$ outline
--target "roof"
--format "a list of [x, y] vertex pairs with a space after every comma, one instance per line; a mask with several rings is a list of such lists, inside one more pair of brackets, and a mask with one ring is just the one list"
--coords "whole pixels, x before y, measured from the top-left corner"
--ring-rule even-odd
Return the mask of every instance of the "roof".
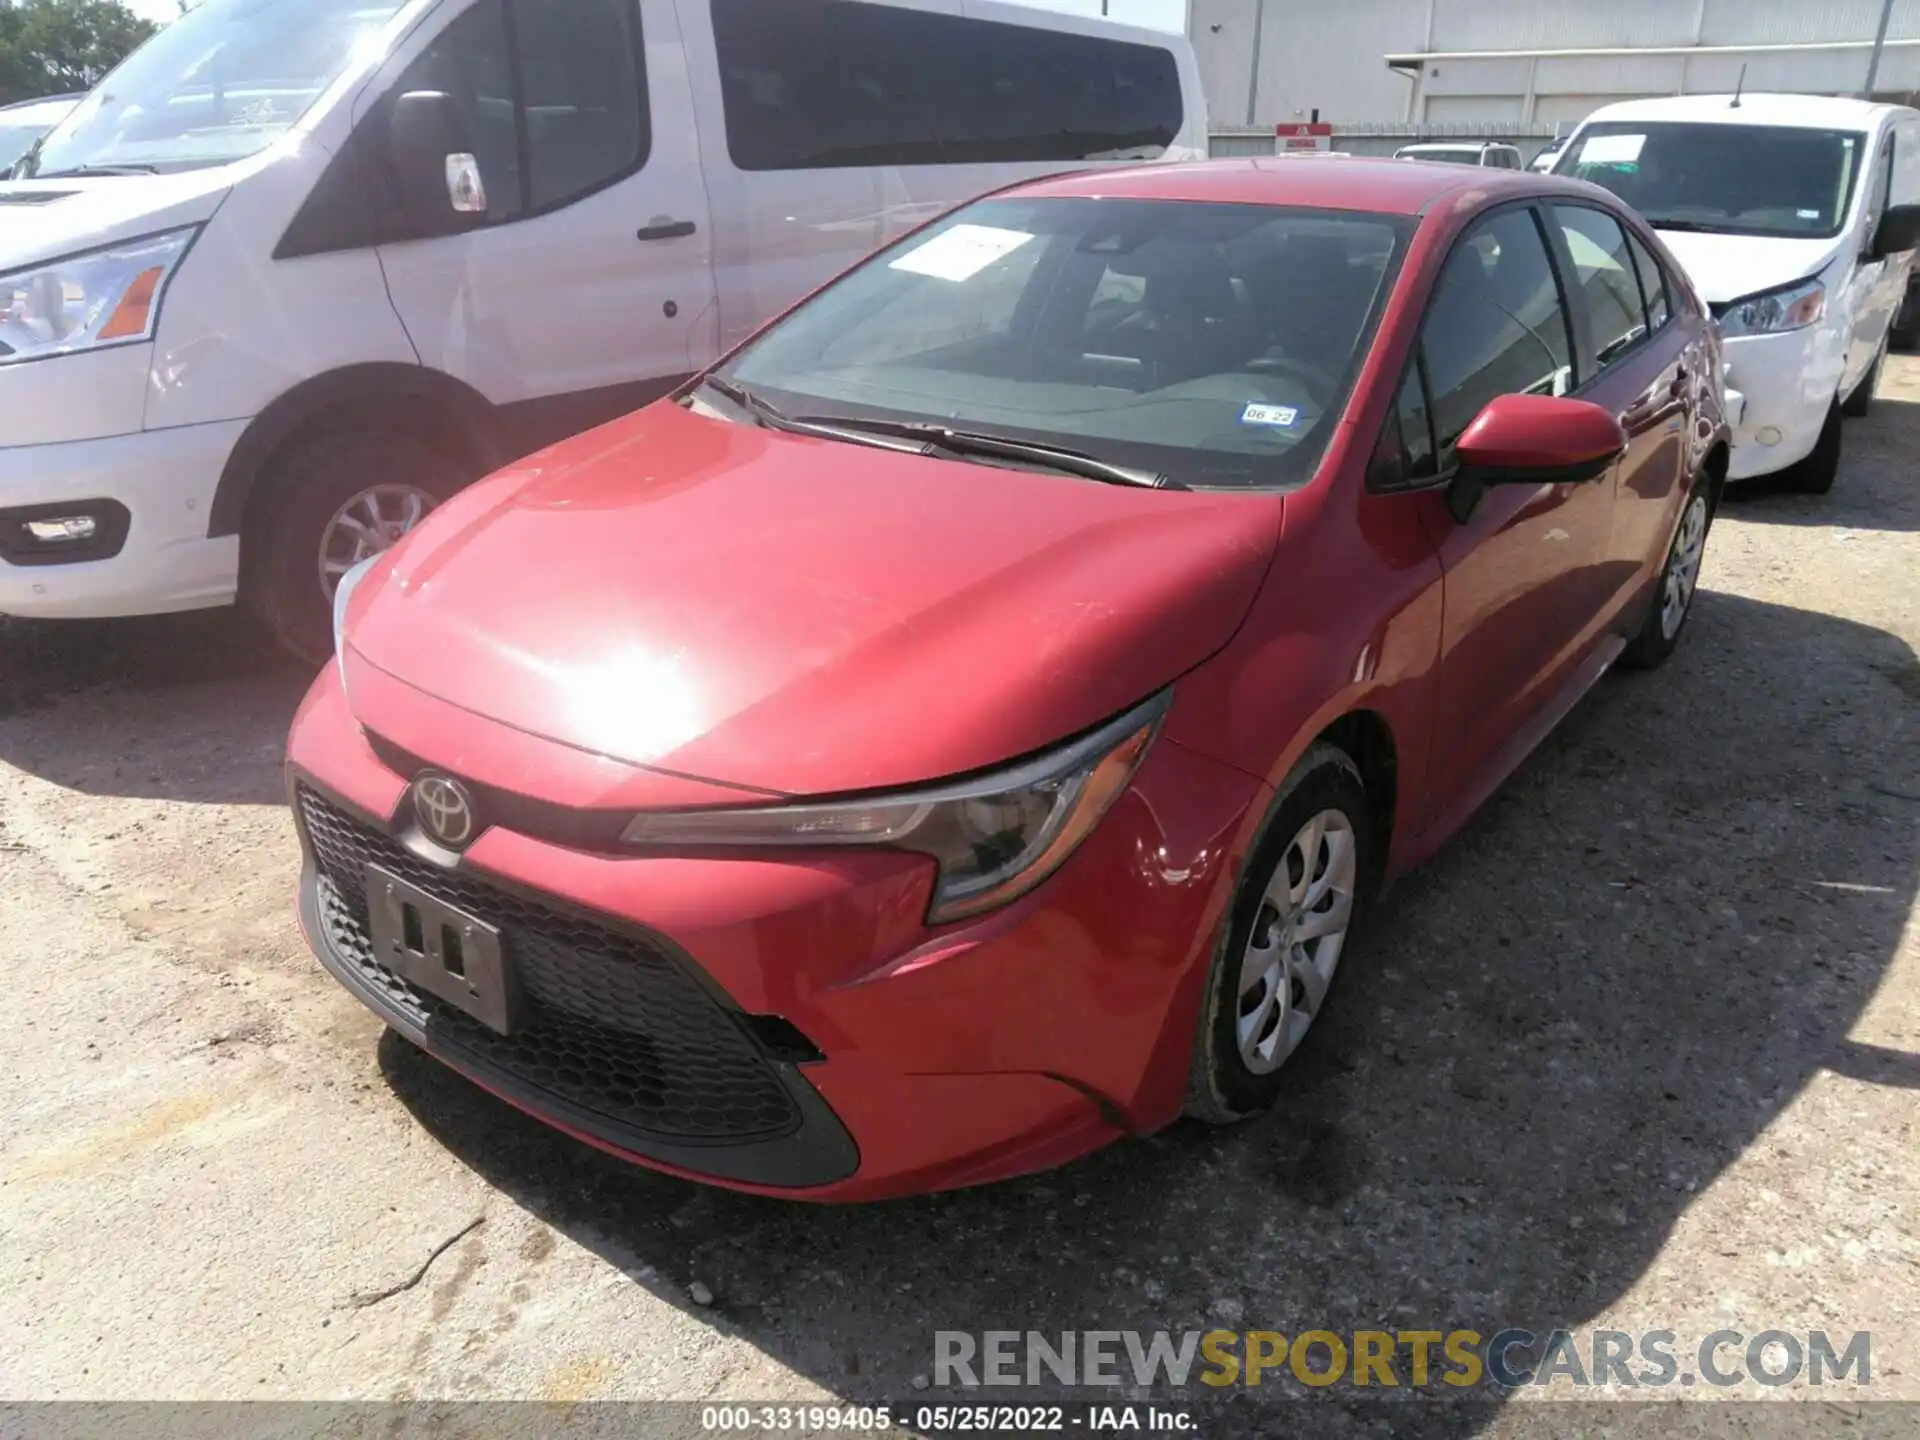
[[1001, 194], [1148, 199], [1269, 204], [1412, 215], [1421, 213], [1441, 197], [1467, 188], [1520, 195], [1567, 189], [1567, 184], [1525, 171], [1415, 164], [1399, 160], [1356, 156], [1340, 165], [1304, 163], [1296, 158], [1262, 156], [1070, 173], [1013, 186]]
[[1587, 117], [1587, 122], [1652, 121], [1741, 124], [1804, 128], [1860, 130], [1870, 127], [1882, 116], [1898, 112], [1901, 108], [1847, 98], [1765, 92], [1746, 92], [1735, 107], [1732, 93], [1667, 97], [1623, 102], [1598, 108]]

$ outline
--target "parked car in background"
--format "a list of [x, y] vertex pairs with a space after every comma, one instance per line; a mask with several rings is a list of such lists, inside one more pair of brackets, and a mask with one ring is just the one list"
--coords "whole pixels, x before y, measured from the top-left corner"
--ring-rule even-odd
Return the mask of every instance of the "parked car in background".
[[1528, 169], [1539, 172], [1550, 171], [1559, 154], [1566, 144], [1568, 136], [1558, 136], [1548, 141], [1533, 157], [1527, 164]]
[[1599, 183], [1639, 210], [1663, 236], [1718, 319], [1725, 340], [1731, 407], [1737, 415], [1731, 474], [1735, 480], [1777, 473], [1796, 489], [1823, 494], [1835, 481], [1841, 456], [1843, 416], [1866, 413], [1895, 322], [1910, 299], [1912, 252], [1920, 239], [1920, 113], [1908, 108], [1805, 95], [1744, 94], [1633, 101], [1600, 109], [1579, 127], [1556, 162], [1555, 173]]
[[0, 107], [0, 179], [4, 179], [13, 166], [28, 152], [35, 143], [69, 113], [84, 97], [78, 93], [20, 102]]
[[1394, 151], [1394, 159], [1408, 159], [1516, 170], [1523, 168], [1519, 151], [1513, 145], [1501, 143], [1472, 144], [1470, 143], [1414, 143]]
[[402, 0], [260, 5], [247, 0], [203, 0], [148, 41], [46, 138], [28, 177], [0, 187], [0, 614], [71, 618], [173, 610], [248, 600], [294, 650], [324, 655], [337, 577], [491, 466], [662, 394], [842, 267], [962, 198], [1049, 170], [1204, 155], [1208, 118], [1187, 38], [983, 0], [939, 8], [863, 0]]
[[304, 934], [332, 975], [402, 1035], [546, 1122], [639, 1162], [750, 1190], [844, 1200], [974, 1184], [1054, 1164], [1188, 1113], [1227, 1122], [1273, 1103], [1380, 882], [1438, 848], [1612, 663], [1660, 664], [1682, 636], [1727, 455], [1714, 325], [1639, 219], [1593, 186], [1355, 158], [1339, 165], [1246, 160], [1051, 178], [983, 198], [896, 243], [804, 302], [682, 392], [480, 483], [341, 583], [338, 652], [300, 708], [289, 742]]

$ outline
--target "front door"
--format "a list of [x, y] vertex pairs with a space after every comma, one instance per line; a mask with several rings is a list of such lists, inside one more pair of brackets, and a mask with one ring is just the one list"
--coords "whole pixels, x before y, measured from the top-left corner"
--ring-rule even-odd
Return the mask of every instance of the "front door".
[[423, 363], [465, 380], [516, 420], [524, 449], [632, 408], [716, 357], [718, 339], [708, 214], [684, 61], [672, 0], [476, 0], [416, 54], [377, 96], [425, 90], [450, 93], [463, 115], [485, 187], [485, 223], [465, 233], [385, 244], [379, 253], [394, 304]]
[[[1508, 484], [1488, 489], [1465, 522], [1451, 516], [1437, 488], [1418, 498], [1444, 570], [1444, 615], [1426, 816], [1452, 815], [1475, 804], [1505, 773], [1515, 739], [1559, 691], [1580, 655], [1593, 606], [1597, 569], [1605, 557], [1614, 504], [1611, 479], [1585, 483]], [[1417, 381], [1403, 392], [1402, 429], [1430, 435], [1437, 473], [1446, 476], [1458, 438], [1490, 400], [1508, 393], [1566, 394], [1575, 384], [1574, 341], [1539, 216], [1530, 204], [1498, 210], [1465, 233], [1449, 255], [1423, 323]], [[1424, 403], [1429, 415], [1407, 415]]]

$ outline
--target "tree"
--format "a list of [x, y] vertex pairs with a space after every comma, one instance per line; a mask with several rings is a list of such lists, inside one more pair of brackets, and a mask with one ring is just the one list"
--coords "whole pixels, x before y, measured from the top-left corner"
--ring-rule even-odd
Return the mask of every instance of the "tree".
[[0, 0], [0, 104], [58, 93], [88, 90], [125, 56], [156, 31], [154, 25], [131, 12], [120, 0]]

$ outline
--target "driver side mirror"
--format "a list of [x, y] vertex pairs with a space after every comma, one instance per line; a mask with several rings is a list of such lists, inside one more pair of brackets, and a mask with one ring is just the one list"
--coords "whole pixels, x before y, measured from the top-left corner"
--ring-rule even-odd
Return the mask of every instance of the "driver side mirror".
[[440, 91], [410, 91], [395, 98], [388, 120], [388, 152], [404, 206], [428, 235], [453, 233], [482, 223], [488, 205], [485, 187], [464, 118], [452, 96]]
[[1871, 240], [1867, 258], [1876, 260], [1920, 248], [1920, 204], [1892, 205], [1885, 211]]
[[1459, 524], [1469, 519], [1488, 486], [1509, 484], [1585, 483], [1602, 477], [1626, 447], [1626, 435], [1616, 416], [1599, 406], [1579, 399], [1525, 394], [1496, 396], [1472, 421], [1455, 446], [1457, 471], [1447, 490], [1448, 509]]

